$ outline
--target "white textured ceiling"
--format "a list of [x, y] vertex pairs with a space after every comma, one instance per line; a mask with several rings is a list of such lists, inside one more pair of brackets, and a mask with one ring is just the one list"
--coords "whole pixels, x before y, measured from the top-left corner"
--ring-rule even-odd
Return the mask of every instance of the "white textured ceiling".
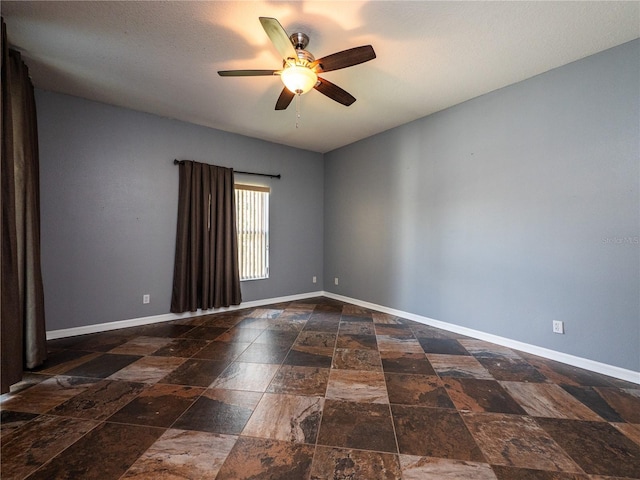
[[[1, 10], [7, 24], [9, 43], [22, 52], [37, 87], [319, 152], [326, 152], [592, 54], [640, 37], [640, 2], [543, 2], [321, 1], [110, 2], [2, 1]], [[301, 121], [296, 130], [295, 101], [284, 111], [273, 110], [282, 86], [279, 77], [221, 78], [216, 71], [234, 69], [279, 69], [282, 62], [259, 23], [258, 16], [276, 17], [289, 34], [300, 31], [308, 34], [311, 40], [307, 48], [316, 58], [359, 45], [372, 44], [378, 57], [370, 62], [321, 75], [354, 95], [358, 101], [346, 108], [314, 90], [301, 97]]]

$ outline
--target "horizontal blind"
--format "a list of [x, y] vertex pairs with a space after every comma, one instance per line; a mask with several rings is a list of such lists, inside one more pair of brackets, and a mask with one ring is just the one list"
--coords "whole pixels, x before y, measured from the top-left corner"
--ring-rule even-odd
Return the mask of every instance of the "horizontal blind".
[[235, 194], [237, 218], [238, 250], [240, 280], [251, 280], [268, 278], [269, 222], [269, 194], [271, 190], [267, 187], [235, 184]]

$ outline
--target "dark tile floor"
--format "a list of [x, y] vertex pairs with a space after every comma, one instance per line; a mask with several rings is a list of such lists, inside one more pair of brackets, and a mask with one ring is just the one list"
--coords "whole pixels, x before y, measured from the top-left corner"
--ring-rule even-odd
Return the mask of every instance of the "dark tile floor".
[[186, 319], [179, 321], [49, 341], [50, 357], [42, 369], [31, 373], [1, 400], [2, 479], [352, 479], [539, 479], [558, 480], [640, 478], [640, 386], [406, 320], [324, 298]]

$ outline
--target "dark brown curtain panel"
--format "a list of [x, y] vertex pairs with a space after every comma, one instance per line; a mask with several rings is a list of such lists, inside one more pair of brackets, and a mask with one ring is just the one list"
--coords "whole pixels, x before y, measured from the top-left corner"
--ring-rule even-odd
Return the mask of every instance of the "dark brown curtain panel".
[[241, 301], [241, 294], [238, 263], [238, 252], [235, 215], [234, 178], [232, 169], [183, 160], [179, 166], [179, 197], [177, 230], [171, 312], [177, 313], [238, 305]]
[[1, 393], [8, 392], [11, 385], [21, 380], [23, 368], [32, 369], [43, 363], [46, 358], [46, 335], [44, 311], [44, 298], [40, 262], [39, 168], [36, 112], [33, 86], [30, 80], [28, 69], [22, 61], [19, 53], [8, 48], [5, 24], [2, 20], [2, 147], [1, 176], [2, 196], [1, 295], [0, 341], [1, 345]]

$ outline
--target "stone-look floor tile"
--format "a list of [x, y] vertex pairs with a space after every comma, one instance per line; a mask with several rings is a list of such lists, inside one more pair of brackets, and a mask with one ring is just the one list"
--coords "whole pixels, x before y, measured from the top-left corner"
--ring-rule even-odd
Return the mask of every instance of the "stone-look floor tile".
[[532, 417], [490, 413], [464, 413], [463, 417], [471, 433], [490, 464], [555, 471], [576, 472], [582, 471], [564, 452], [545, 430], [540, 427]]
[[594, 387], [587, 387], [571, 385], [562, 385], [561, 387], [572, 396], [598, 415], [603, 419], [610, 422], [623, 422], [625, 421], [620, 415], [598, 392]]
[[391, 407], [400, 454], [436, 457], [478, 462], [484, 462], [485, 460], [478, 446], [470, 434], [459, 414], [453, 410], [426, 407], [398, 405], [392, 404]]
[[12, 436], [8, 441], [3, 441], [1, 453], [2, 457], [2, 478], [24, 478], [77, 440], [97, 425], [97, 422], [77, 420], [69, 418], [41, 415]]
[[89, 388], [54, 408], [49, 412], [52, 414], [80, 418], [84, 419], [103, 420], [107, 418], [120, 408], [132, 400], [143, 391], [146, 385], [141, 383], [133, 383], [120, 381], [102, 380]]
[[228, 330], [228, 328], [224, 327], [195, 326], [196, 327], [183, 334], [180, 338], [196, 339], [201, 340], [214, 340], [220, 336]]
[[253, 311], [248, 317], [253, 318], [263, 318], [270, 319], [277, 318], [283, 311], [282, 309], [264, 308], [258, 308]]
[[[596, 477], [589, 476], [585, 474], [577, 473], [556, 472], [512, 467], [495, 465], [494, 464], [493, 468], [498, 480], [511, 480], [515, 479], [522, 480], [596, 480]], [[609, 480], [614, 480], [611, 476]]]
[[385, 373], [385, 377], [390, 403], [409, 405], [416, 405], [445, 408], [455, 408], [444, 387], [444, 382], [436, 376], [392, 373]]
[[261, 363], [265, 363], [278, 364], [282, 363], [289, 351], [290, 346], [271, 343], [266, 343], [262, 344], [253, 342], [237, 359], [238, 362]]
[[49, 410], [84, 391], [99, 381], [98, 379], [77, 377], [59, 376], [55, 376], [43, 381], [17, 394], [11, 394], [2, 401], [1, 409], [5, 410], [9, 410], [21, 412], [43, 413]]
[[620, 416], [624, 421], [636, 424], [640, 424], [640, 388], [630, 389], [607, 388], [601, 387], [594, 388], [598, 393]]
[[376, 324], [399, 325], [401, 325], [400, 321], [399, 321], [397, 316], [392, 315], [383, 313], [373, 312], [372, 315], [373, 322]]
[[398, 453], [394, 436], [392, 421], [388, 405], [340, 401], [326, 399], [317, 443], [320, 445]]
[[172, 339], [164, 337], [156, 337], [138, 336], [120, 345], [109, 351], [109, 353], [113, 353], [133, 355], [149, 355], [170, 343]]
[[509, 393], [524, 409], [530, 415], [538, 417], [548, 417], [584, 420], [602, 421], [602, 418], [573, 397], [559, 386], [554, 384], [546, 384], [515, 382], [501, 382], [502, 385]]
[[217, 338], [216, 341], [226, 342], [249, 343], [253, 342], [263, 331], [263, 329], [245, 328], [240, 328], [237, 326], [228, 330], [228, 331]]
[[265, 393], [242, 432], [242, 436], [248, 436], [275, 439], [298, 443], [315, 444], [316, 440], [324, 402], [324, 398], [320, 397], [275, 394]]
[[100, 352], [92, 352], [76, 350], [58, 350], [48, 354], [48, 358], [42, 366], [37, 369], [37, 372], [41, 374], [54, 375], [63, 373], [79, 366], [84, 363], [102, 355]]
[[124, 355], [105, 353], [64, 372], [65, 375], [72, 376], [99, 378], [106, 378], [143, 357], [135, 355]]
[[331, 314], [321, 314], [313, 313], [304, 326], [303, 331], [320, 331], [330, 333], [337, 334], [339, 327], [340, 319], [339, 315]]
[[244, 350], [249, 347], [250, 343], [238, 342], [225, 342], [214, 340], [194, 355], [192, 358], [206, 359], [230, 363], [236, 359]]
[[255, 339], [254, 344], [263, 344], [276, 345], [284, 347], [290, 347], [295, 342], [298, 337], [299, 333], [297, 330], [293, 330], [273, 328], [267, 328]]
[[505, 357], [497, 357], [491, 358], [481, 357], [477, 357], [479, 362], [485, 367], [496, 380], [522, 382], [531, 382], [542, 383], [547, 381], [547, 378], [534, 367], [524, 360]]
[[600, 475], [636, 478], [640, 473], [640, 446], [627, 437], [608, 423], [602, 422], [592, 422], [557, 419], [535, 419], [541, 426], [572, 458], [586, 473]]
[[607, 377], [611, 387], [615, 388], [626, 389], [636, 390], [640, 389], [640, 374], [636, 379], [636, 381], [628, 381], [628, 380], [611, 377]]
[[[314, 478], [444, 478], [493, 478], [488, 463], [498, 479], [577, 480], [610, 480], [621, 478], [637, 465], [640, 446], [639, 385], [408, 320], [322, 297], [183, 319], [176, 321], [48, 341], [49, 361], [0, 397], [3, 478], [22, 478], [32, 470], [12, 474], [10, 468], [36, 469], [30, 478], [120, 478], [129, 464], [125, 479], [214, 478], [237, 438], [245, 443], [292, 448], [287, 458], [238, 450], [227, 472], [223, 467], [217, 478], [289, 478], [309, 480], [313, 468]], [[391, 405], [331, 399], [352, 387], [340, 372], [383, 373]], [[44, 426], [39, 436], [36, 426], [47, 421], [97, 425], [74, 442], [63, 427]], [[267, 368], [266, 376], [236, 365], [221, 382], [222, 389], [207, 389], [233, 361]], [[520, 391], [533, 417], [508, 400], [513, 397], [496, 380]], [[401, 448], [414, 448], [418, 451], [401, 455], [404, 471], [400, 475], [392, 410], [396, 417]], [[172, 428], [148, 450], [136, 443], [150, 432], [159, 433]], [[136, 378], [135, 369], [148, 383], [101, 379], [107, 375]], [[308, 450], [305, 458], [291, 467], [288, 458], [301, 447]], [[478, 460], [457, 458], [472, 451], [471, 436], [481, 450]], [[122, 438], [97, 432], [104, 428], [129, 431]], [[297, 420], [270, 422], [280, 409]], [[158, 359], [160, 363], [141, 368], [141, 357]], [[314, 427], [317, 433], [316, 464], [312, 465]], [[331, 369], [337, 372], [326, 399]], [[260, 391], [237, 390], [251, 384]], [[108, 436], [117, 445], [104, 447]], [[462, 430], [456, 415], [466, 422]], [[247, 457], [254, 467], [246, 470]], [[534, 416], [553, 415], [570, 419]]]
[[408, 337], [415, 338], [412, 332], [408, 326], [398, 324], [394, 325], [384, 324], [380, 324], [374, 323], [375, 335], [388, 336], [392, 336], [397, 338]]
[[424, 353], [415, 353], [393, 352], [388, 351], [380, 353], [382, 362], [383, 369], [385, 372], [398, 373], [409, 373], [427, 375], [436, 375], [435, 371]]
[[329, 352], [326, 347], [310, 347], [294, 345], [285, 358], [284, 364], [289, 365], [325, 368], [330, 368], [332, 363], [332, 352]]
[[236, 441], [238, 437], [212, 433], [169, 429], [131, 466], [121, 480], [183, 479], [214, 480], [224, 462]]
[[336, 343], [336, 348], [351, 349], [357, 349], [376, 350], [378, 347], [376, 337], [375, 335], [361, 335], [343, 334], [339, 334]]
[[254, 480], [262, 479], [295, 480], [304, 480], [309, 478], [314, 449], [312, 445], [299, 444], [269, 439], [262, 439], [241, 437], [235, 444], [219, 472], [216, 480]]
[[347, 304], [342, 307], [342, 316], [354, 316], [358, 317], [367, 318], [371, 321], [371, 316], [372, 312], [370, 309], [350, 304]]
[[386, 351], [410, 353], [424, 353], [423, 349], [417, 339], [411, 336], [376, 335], [378, 348], [381, 352]]
[[491, 380], [495, 379], [473, 356], [435, 354], [426, 354], [427, 358], [436, 372], [441, 377], [474, 378]]
[[219, 390], [207, 389], [172, 426], [172, 428], [236, 435], [240, 434], [262, 396], [262, 393], [233, 390]]
[[162, 383], [206, 387], [208, 387], [229, 364], [225, 362], [201, 359], [188, 359], [164, 377], [157, 382]]
[[206, 326], [213, 327], [224, 328], [228, 329], [235, 326], [243, 320], [245, 317], [236, 313], [222, 313], [208, 316], [204, 316], [202, 320], [199, 324], [199, 326]]
[[305, 330], [299, 334], [294, 344], [296, 348], [303, 349], [299, 347], [319, 347], [321, 351], [331, 354], [333, 351], [336, 340], [336, 334], [328, 332]]
[[294, 315], [292, 314], [288, 317], [284, 317], [284, 314], [277, 318], [270, 321], [271, 324], [268, 330], [277, 331], [285, 331], [291, 333], [300, 333], [304, 328], [310, 315], [311, 314], [302, 314]]
[[425, 353], [432, 354], [459, 355], [471, 355], [456, 339], [447, 339], [418, 337], [418, 341]]
[[211, 388], [222, 389], [245, 390], [259, 392], [264, 392], [268, 386], [280, 366], [273, 364], [250, 363], [240, 362], [234, 362], [225, 369], [210, 386]]
[[254, 318], [246, 317], [234, 327], [239, 328], [247, 328], [263, 330], [267, 328], [271, 325], [271, 319], [263, 318]]
[[354, 334], [375, 335], [375, 331], [374, 324], [369, 322], [353, 321], [340, 321], [339, 334]]
[[393, 454], [349, 449], [334, 448], [318, 446], [314, 456], [311, 471], [311, 480], [343, 479], [354, 480], [401, 480], [402, 476], [397, 455]]
[[490, 343], [482, 340], [472, 339], [461, 339], [457, 341], [472, 355], [477, 358], [510, 358], [518, 360], [522, 360], [519, 354], [510, 348]]
[[329, 369], [325, 368], [311, 367], [304, 367], [288, 365], [284, 365], [277, 371], [266, 392], [287, 394], [317, 396], [324, 396], [329, 378]]
[[[511, 480], [515, 479], [522, 480], [596, 480], [598, 479], [605, 480], [605, 477], [594, 477], [581, 473], [553, 472], [542, 470], [537, 470], [530, 468], [507, 467], [502, 465], [494, 465], [493, 470], [495, 473], [498, 480]], [[611, 477], [606, 477], [611, 480], [615, 480]]]
[[528, 414], [503, 388], [497, 381], [491, 380], [484, 380], [468, 378], [457, 378], [447, 377], [444, 382], [445, 386], [450, 397], [458, 410], [463, 411], [504, 413], [522, 415]]
[[38, 414], [26, 412], [18, 412], [6, 410], [2, 410], [0, 413], [0, 445], [10, 437], [12, 433], [19, 429], [34, 419], [38, 417]]
[[138, 360], [119, 370], [108, 377], [111, 380], [118, 380], [134, 382], [151, 383], [157, 382], [180, 366], [187, 359], [175, 357], [164, 357], [146, 356]]
[[382, 372], [374, 371], [340, 370], [334, 369], [330, 373], [326, 394], [326, 398], [330, 399], [339, 400], [389, 404], [384, 376]]
[[194, 328], [192, 325], [181, 325], [174, 322], [166, 322], [164, 323], [158, 323], [145, 326], [139, 329], [140, 335], [155, 337], [177, 338], [185, 334]]
[[593, 372], [588, 371], [583, 369], [533, 355], [524, 352], [520, 352], [520, 356], [535, 368], [549, 380], [556, 384], [586, 386], [603, 386], [607, 387], [612, 386], [609, 377]]
[[30, 480], [71, 479], [95, 480], [118, 479], [136, 461], [138, 457], [150, 447], [164, 431], [153, 427], [103, 423], [92, 430], [30, 476]]
[[332, 368], [336, 369], [357, 370], [382, 371], [382, 367], [380, 353], [374, 350], [336, 349], [333, 357]]
[[639, 445], [640, 445], [640, 424], [635, 424], [637, 425], [626, 423], [612, 423], [612, 425], [624, 434], [629, 438]]
[[106, 332], [104, 333], [98, 333], [83, 335], [66, 339], [59, 339], [62, 341], [68, 341], [71, 343], [67, 348], [74, 350], [81, 350], [95, 352], [106, 352], [124, 343], [130, 339], [126, 334], [118, 334], [114, 332]]
[[407, 324], [417, 338], [432, 338], [453, 339], [462, 338], [463, 336], [427, 325], [416, 323], [418, 322], [411, 322]]
[[144, 390], [135, 398], [111, 416], [108, 421], [113, 422], [146, 425], [161, 427], [168, 427], [191, 406], [204, 390], [204, 388], [173, 385], [160, 385], [156, 384]]
[[474, 480], [497, 480], [489, 464], [477, 462], [472, 462], [442, 458], [425, 457], [406, 455], [400, 455], [400, 462], [402, 470], [402, 476], [403, 480], [442, 480], [440, 479], [452, 480], [456, 479], [463, 480], [473, 479]]
[[173, 338], [170, 343], [152, 353], [153, 356], [168, 357], [174, 357], [189, 358], [193, 356], [210, 343], [211, 342], [207, 340], [184, 338]]

